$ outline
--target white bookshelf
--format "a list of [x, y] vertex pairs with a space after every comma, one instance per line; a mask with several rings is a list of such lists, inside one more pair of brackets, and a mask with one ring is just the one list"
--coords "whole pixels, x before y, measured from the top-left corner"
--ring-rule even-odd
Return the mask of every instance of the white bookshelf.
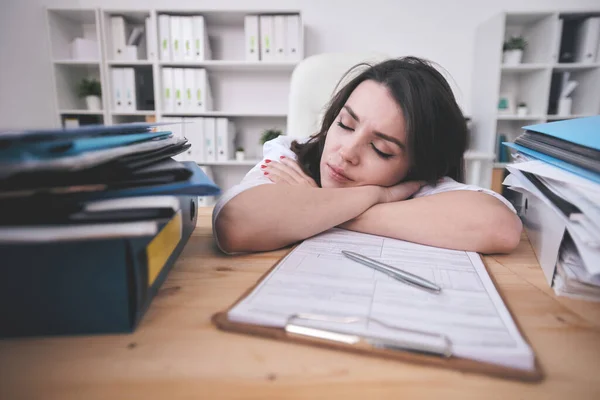
[[[57, 125], [61, 124], [64, 117], [80, 118], [87, 123], [100, 123], [111, 124], [152, 120], [160, 121], [164, 118], [223, 117], [232, 120], [236, 127], [236, 146], [243, 146], [246, 152], [246, 160], [200, 163], [211, 167], [215, 182], [224, 190], [239, 182], [249, 169], [259, 161], [262, 155], [262, 146], [259, 142], [262, 132], [267, 129], [279, 129], [285, 134], [290, 77], [299, 61], [245, 61], [245, 44], [244, 19], [246, 15], [281, 14], [300, 14], [299, 10], [217, 10], [153, 8], [124, 9], [100, 8], [90, 9], [68, 8], [47, 8], [47, 17], [51, 47], [51, 64], [54, 71]], [[154, 41], [158, 50], [158, 18], [161, 14], [185, 16], [203, 15], [213, 58], [199, 62], [165, 61], [158, 54], [153, 58], [146, 53], [146, 41]], [[161, 103], [162, 68], [205, 68], [209, 80], [214, 104], [213, 109], [205, 112], [165, 112]], [[129, 68], [139, 73], [144, 72], [150, 79], [154, 96], [152, 109], [139, 109], [129, 112], [118, 112], [112, 108], [111, 68]], [[138, 59], [127, 61], [115, 59], [113, 49], [110, 19], [114, 15], [123, 16], [128, 28], [145, 25], [145, 21], [148, 17], [156, 33], [155, 37], [150, 37], [144, 32]], [[78, 81], [85, 76], [98, 78], [101, 82], [103, 110], [99, 112], [86, 110], [83, 100], [77, 98], [75, 89]], [[69, 53], [69, 44], [76, 37], [84, 35], [98, 41], [98, 59], [88, 60], [73, 60]], [[301, 23], [300, 42], [304, 42], [304, 30]]]
[[[473, 133], [469, 151], [474, 154], [487, 155], [487, 160], [482, 162], [479, 176], [472, 168], [468, 181], [487, 187], [491, 187], [492, 168], [504, 168], [507, 163], [497, 161], [499, 135], [504, 135], [508, 141], [513, 141], [522, 131], [523, 126], [551, 121], [595, 115], [600, 114], [600, 61], [591, 63], [559, 62], [563, 21], [572, 18], [584, 18], [590, 16], [600, 16], [600, 8], [594, 10], [571, 12], [529, 12], [501, 13], [477, 27], [474, 56], [472, 102]], [[570, 80], [577, 80], [579, 85], [572, 94], [573, 103], [571, 115], [553, 115], [549, 113], [552, 76], [564, 72], [570, 72]], [[523, 35], [528, 44], [523, 54], [522, 64], [517, 65], [502, 65], [502, 47], [505, 40], [513, 35]], [[519, 116], [514, 113], [504, 114], [497, 111], [500, 97], [507, 94], [513, 99], [515, 106], [521, 102], [527, 103], [528, 112], [527, 116]]]

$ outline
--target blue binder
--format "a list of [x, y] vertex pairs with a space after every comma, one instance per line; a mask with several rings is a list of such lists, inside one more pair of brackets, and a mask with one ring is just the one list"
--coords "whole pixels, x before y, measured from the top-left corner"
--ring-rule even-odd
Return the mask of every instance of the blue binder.
[[44, 244], [0, 245], [0, 259], [2, 263], [2, 278], [0, 282], [0, 337], [112, 333], [130, 332], [135, 329], [195, 228], [197, 216], [197, 196], [179, 196], [181, 210], [170, 219], [160, 222], [159, 233], [152, 237], [109, 239], [85, 241], [59, 242]]
[[525, 126], [522, 129], [548, 135], [569, 142], [600, 151], [600, 115], [591, 117], [573, 119], [533, 125]]

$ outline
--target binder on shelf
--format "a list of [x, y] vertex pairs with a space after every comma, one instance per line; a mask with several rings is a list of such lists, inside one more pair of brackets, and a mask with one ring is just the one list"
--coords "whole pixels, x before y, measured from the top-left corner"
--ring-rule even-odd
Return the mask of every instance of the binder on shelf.
[[600, 39], [600, 17], [591, 17], [584, 20], [579, 29], [576, 42], [575, 53], [575, 61], [579, 63], [589, 64], [595, 62], [596, 58], [596, 52], [597, 52]]
[[[160, 120], [163, 122], [170, 123], [166, 127], [167, 130], [171, 131], [174, 137], [181, 138], [185, 138], [183, 122], [183, 118], [179, 117], [164, 117]], [[182, 161], [188, 161], [187, 157], [186, 152], [182, 152], [184, 153], [180, 153], [173, 157], [172, 156], [173, 160], [181, 162]]]
[[162, 96], [163, 110], [168, 113], [171, 113], [175, 111], [174, 92], [174, 87], [173, 68], [162, 68]]
[[195, 73], [194, 69], [190, 68], [183, 69], [184, 73], [184, 77], [183, 104], [183, 108], [188, 112], [194, 112], [196, 102], [194, 96], [196, 90]]
[[123, 72], [124, 92], [125, 96], [124, 101], [124, 112], [132, 112], [137, 110], [136, 82], [135, 77], [135, 72], [133, 68], [123, 68]]
[[245, 36], [245, 49], [246, 55], [245, 59], [248, 61], [260, 61], [260, 50], [259, 45], [260, 41], [259, 34], [259, 24], [257, 15], [247, 15], [244, 22]]
[[126, 44], [125, 33], [126, 35], [125, 26], [125, 19], [121, 16], [111, 16], [110, 19], [111, 26], [112, 52], [112, 58], [115, 60], [124, 60], [125, 48]]
[[260, 33], [260, 57], [262, 61], [274, 61], [274, 53], [273, 48], [274, 44], [273, 39], [274, 26], [273, 16], [267, 15], [259, 15]]
[[170, 16], [170, 30], [171, 52], [171, 61], [183, 61], [183, 54], [181, 42], [182, 42], [182, 36], [181, 21], [182, 17], [176, 16]]
[[205, 112], [213, 110], [213, 100], [207, 73], [206, 69], [193, 69], [195, 77], [194, 80], [195, 93], [195, 97], [194, 112]]
[[156, 34], [155, 26], [152, 22], [150, 17], [145, 18], [146, 40], [146, 44], [147, 58], [150, 62], [157, 59], [157, 46], [156, 46], [158, 38]]
[[160, 59], [164, 61], [171, 61], [172, 57], [171, 55], [170, 24], [170, 16], [162, 14], [158, 16], [158, 28], [159, 32], [158, 40], [159, 38], [160, 55]]
[[296, 61], [300, 60], [303, 56], [303, 46], [301, 42], [301, 32], [300, 15], [287, 15], [286, 18], [286, 28], [287, 38], [286, 42], [287, 48], [287, 61]]
[[173, 68], [174, 94], [174, 112], [182, 112], [185, 110], [183, 101], [184, 81], [184, 75], [183, 68]]
[[202, 15], [197, 15], [192, 17], [192, 33], [193, 37], [194, 59], [196, 61], [203, 61], [212, 59], [212, 53], [209, 41], [204, 18]]
[[126, 110], [125, 103], [125, 96], [124, 91], [125, 81], [124, 72], [122, 68], [111, 68], [111, 77], [112, 101], [112, 105], [113, 111], [122, 112]]
[[226, 118], [216, 118], [216, 161], [228, 161], [233, 159], [234, 152], [235, 130], [235, 124]]
[[185, 61], [193, 61], [195, 58], [195, 53], [193, 43], [193, 17], [180, 17], [182, 37], [182, 59]]
[[205, 147], [204, 162], [216, 162], [216, 127], [215, 118], [204, 118], [204, 131]]
[[188, 159], [197, 163], [200, 163], [204, 161], [204, 118], [200, 117], [195, 118], [185, 118], [184, 121], [185, 122], [184, 127], [186, 137], [192, 146], [188, 150]]
[[273, 23], [274, 31], [273, 35], [274, 47], [274, 60], [278, 61], [282, 61], [286, 60], [287, 56], [287, 47], [286, 40], [287, 42], [286, 27], [286, 15], [275, 15], [273, 18]]

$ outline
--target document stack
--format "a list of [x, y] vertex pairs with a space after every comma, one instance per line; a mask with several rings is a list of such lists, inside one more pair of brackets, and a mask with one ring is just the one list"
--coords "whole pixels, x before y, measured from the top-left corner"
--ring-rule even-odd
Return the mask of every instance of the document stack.
[[88, 126], [67, 130], [0, 132], [0, 256], [4, 278], [0, 283], [0, 315], [4, 316], [0, 329], [0, 337], [87, 333], [127, 332], [135, 328], [195, 227], [198, 196], [212, 196], [219, 193], [219, 189], [194, 162], [176, 162], [171, 158], [190, 149], [188, 141], [166, 129], [166, 124], [133, 123], [111, 126]]
[[516, 162], [507, 166], [510, 174], [503, 183], [510, 188], [523, 194], [521, 215], [530, 240], [547, 280], [557, 294], [582, 299], [600, 301], [600, 116], [595, 116], [524, 127], [524, 133], [518, 137], [514, 143], [506, 143], [514, 152]]

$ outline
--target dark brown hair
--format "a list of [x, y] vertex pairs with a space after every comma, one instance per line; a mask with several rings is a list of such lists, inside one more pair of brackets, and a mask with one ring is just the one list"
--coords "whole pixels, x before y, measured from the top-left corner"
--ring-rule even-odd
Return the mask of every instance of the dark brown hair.
[[463, 182], [463, 154], [466, 148], [467, 130], [465, 119], [445, 78], [428, 61], [415, 57], [405, 57], [397, 59], [390, 59], [374, 65], [359, 64], [349, 70], [347, 74], [359, 67], [367, 68], [352, 79], [335, 94], [328, 105], [319, 132], [315, 134], [305, 143], [293, 142], [291, 148], [298, 157], [298, 161], [305, 173], [310, 176], [320, 185], [320, 161], [325, 143], [327, 132], [355, 88], [364, 81], [371, 80], [385, 85], [402, 110], [406, 125], [407, 145], [411, 162], [406, 180], [421, 180], [434, 183], [442, 177], [447, 176], [459, 182]]

